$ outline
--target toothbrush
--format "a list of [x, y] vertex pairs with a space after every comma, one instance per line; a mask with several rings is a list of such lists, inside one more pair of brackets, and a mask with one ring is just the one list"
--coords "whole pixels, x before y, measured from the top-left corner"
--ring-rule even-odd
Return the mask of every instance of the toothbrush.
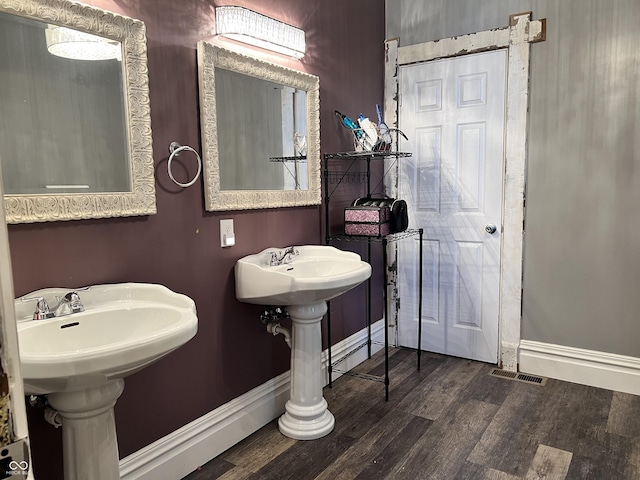
[[379, 105], [380, 104], [376, 104], [376, 110], [378, 118], [378, 125], [380, 133], [380, 137], [382, 138], [382, 142], [380, 146], [382, 150], [387, 150], [391, 148], [392, 138], [389, 132], [389, 129], [383, 119], [381, 109]]

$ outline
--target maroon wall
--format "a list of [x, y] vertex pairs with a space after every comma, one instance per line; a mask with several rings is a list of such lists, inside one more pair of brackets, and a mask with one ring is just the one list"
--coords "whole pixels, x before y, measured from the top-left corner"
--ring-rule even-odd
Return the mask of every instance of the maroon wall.
[[[157, 214], [150, 216], [9, 226], [9, 230], [16, 296], [41, 288], [56, 286], [70, 287], [127, 281], [157, 283], [195, 299], [200, 326], [196, 337], [174, 353], [126, 380], [125, 390], [115, 409], [120, 452], [122, 458], [289, 369], [289, 349], [281, 338], [270, 337], [258, 319], [260, 307], [239, 303], [235, 298], [233, 268], [236, 259], [272, 246], [324, 243], [323, 206], [237, 212], [213, 213], [204, 211], [202, 182], [184, 190], [172, 184], [166, 173], [168, 146], [174, 140], [200, 150], [200, 134], [196, 48], [197, 41], [210, 38], [214, 32], [214, 7], [225, 3], [245, 6], [305, 29], [308, 53], [300, 62], [264, 53], [259, 57], [320, 76], [321, 152], [350, 150], [348, 133], [335, 121], [334, 108], [356, 117], [361, 112], [374, 119], [375, 104], [383, 101], [384, 0], [243, 0], [231, 1], [173, 0], [98, 0], [86, 3], [145, 21], [147, 32], [153, 146], [156, 171]], [[61, 433], [42, 421], [42, 412], [28, 407], [35, 474], [44, 480], [62, 479]], [[360, 287], [332, 303], [333, 343], [365, 327], [365, 287]], [[234, 218], [237, 242], [235, 247], [223, 249], [219, 246], [219, 219]], [[374, 247], [374, 318], [381, 318], [381, 274], [379, 245]], [[196, 171], [188, 158], [184, 163], [184, 181]], [[339, 245], [363, 253], [361, 246]], [[361, 195], [355, 188], [344, 197]]]

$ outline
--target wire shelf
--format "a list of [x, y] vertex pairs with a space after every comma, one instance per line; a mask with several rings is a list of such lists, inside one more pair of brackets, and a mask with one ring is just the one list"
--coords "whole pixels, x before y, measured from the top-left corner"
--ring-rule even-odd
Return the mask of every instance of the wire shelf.
[[367, 172], [352, 172], [326, 171], [325, 177], [329, 184], [339, 184], [343, 183], [352, 184], [361, 184], [366, 183], [368, 179]]
[[346, 354], [331, 363], [332, 367], [341, 363], [349, 357], [351, 356], [361, 349], [367, 346], [369, 341], [365, 341], [355, 347], [350, 351]]
[[[405, 231], [378, 237], [359, 235], [345, 235], [343, 228], [340, 234], [331, 234], [331, 230], [338, 230], [339, 226], [330, 222], [330, 200], [335, 193], [340, 203], [349, 205], [354, 201], [344, 196], [365, 189], [364, 187], [356, 185], [341, 192], [338, 190], [341, 184], [362, 184], [366, 187], [366, 195], [374, 195], [386, 176], [398, 167], [401, 158], [412, 157], [412, 153], [408, 152], [392, 151], [388, 149], [361, 149], [362, 145], [356, 145], [353, 151], [349, 151], [323, 154], [325, 221], [325, 237], [327, 245], [333, 242], [354, 242], [367, 245], [367, 261], [371, 261], [373, 244], [377, 243], [382, 245], [383, 285], [389, 286], [388, 272], [391, 268], [388, 264], [386, 245], [391, 242], [412, 238], [417, 241], [419, 252], [419, 262], [422, 261], [423, 245], [423, 228], [405, 230]], [[329, 372], [329, 386], [332, 387], [332, 377], [334, 372], [383, 383], [385, 387], [385, 400], [389, 400], [389, 373], [388, 350], [390, 345], [388, 326], [384, 330], [384, 343], [374, 342], [371, 338], [371, 315], [372, 283], [370, 278], [367, 282], [367, 291], [368, 305], [366, 310], [368, 330], [368, 340], [354, 347], [336, 361], [332, 361], [331, 352], [331, 308], [328, 309], [326, 322], [328, 343]], [[369, 357], [371, 357], [371, 344], [384, 345], [384, 375], [380, 376], [334, 368], [351, 355], [367, 346]], [[381, 180], [372, 188], [371, 160], [377, 159], [378, 161], [389, 158], [385, 161]], [[418, 319], [422, 314], [422, 274], [420, 274], [418, 284]], [[383, 311], [386, 312], [389, 305], [387, 295], [383, 295], [384, 307]], [[422, 323], [418, 323], [418, 342], [420, 345]], [[420, 370], [420, 350], [417, 350], [417, 369]], [[379, 173], [377, 168], [374, 173], [374, 183], [378, 180]], [[337, 164], [332, 170], [330, 160], [337, 160]], [[390, 143], [383, 142], [382, 146], [390, 146]]]
[[269, 160], [271, 162], [291, 162], [298, 161], [296, 162], [306, 163], [308, 157], [304, 156], [291, 156], [289, 157], [270, 157]]
[[324, 156], [325, 159], [336, 159], [340, 158], [351, 159], [357, 158], [366, 159], [385, 157], [394, 157], [398, 158], [405, 157], [411, 157], [413, 153], [407, 152], [385, 151], [349, 151], [347, 152], [325, 153]]
[[371, 236], [347, 235], [343, 234], [337, 235], [330, 235], [326, 238], [330, 239], [328, 240], [361, 242], [365, 241], [378, 242], [385, 240], [388, 242], [392, 242], [415, 236], [422, 233], [423, 229], [410, 229], [400, 232], [379, 237]]
[[378, 376], [351, 371], [347, 371], [333, 368], [332, 372], [359, 378], [367, 380], [376, 381], [376, 382], [385, 383], [385, 377], [381, 376]]

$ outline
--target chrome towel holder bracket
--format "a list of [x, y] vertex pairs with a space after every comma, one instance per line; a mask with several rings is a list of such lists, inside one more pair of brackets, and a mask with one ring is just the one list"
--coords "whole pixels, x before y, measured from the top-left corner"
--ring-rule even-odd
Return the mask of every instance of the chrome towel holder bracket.
[[[183, 188], [189, 187], [194, 184], [199, 177], [201, 173], [202, 169], [202, 161], [200, 155], [191, 147], [186, 145], [182, 145], [175, 141], [169, 145], [169, 149], [170, 155], [167, 163], [168, 175], [173, 182], [179, 186]], [[174, 157], [178, 157], [183, 151], [188, 151], [192, 152], [196, 157], [198, 163], [198, 167], [197, 172], [192, 180], [186, 183], [182, 183], [176, 180], [173, 175], [171, 167]]]

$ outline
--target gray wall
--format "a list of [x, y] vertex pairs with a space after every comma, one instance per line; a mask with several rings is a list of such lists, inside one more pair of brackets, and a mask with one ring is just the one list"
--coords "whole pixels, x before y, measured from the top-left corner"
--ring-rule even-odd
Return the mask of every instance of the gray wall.
[[[278, 85], [264, 80], [216, 67], [215, 74], [217, 118], [226, 120], [217, 124], [221, 190], [280, 190], [284, 189], [283, 163], [269, 162], [270, 158], [283, 156], [282, 137], [282, 103], [281, 90]], [[251, 132], [250, 136], [238, 134], [246, 131]]]
[[73, 189], [46, 190], [45, 185], [89, 185], [89, 189], [80, 192], [102, 192], [127, 191], [131, 190], [129, 169], [123, 160], [128, 154], [124, 124], [124, 103], [122, 89], [121, 62], [116, 60], [86, 61], [58, 57], [47, 52], [45, 37], [45, 23], [23, 19], [7, 14], [0, 14], [0, 156], [2, 160], [5, 194], [31, 194], [79, 192]]
[[639, 75], [640, 7], [638, 0], [599, 0], [482, 1], [482, 9], [473, 0], [387, 0], [387, 38], [399, 37], [401, 46], [506, 26], [509, 14], [532, 10], [534, 19], [547, 18], [547, 41], [532, 46], [524, 272], [522, 335], [524, 339], [640, 357], [640, 256], [636, 252], [640, 242], [640, 81]]

